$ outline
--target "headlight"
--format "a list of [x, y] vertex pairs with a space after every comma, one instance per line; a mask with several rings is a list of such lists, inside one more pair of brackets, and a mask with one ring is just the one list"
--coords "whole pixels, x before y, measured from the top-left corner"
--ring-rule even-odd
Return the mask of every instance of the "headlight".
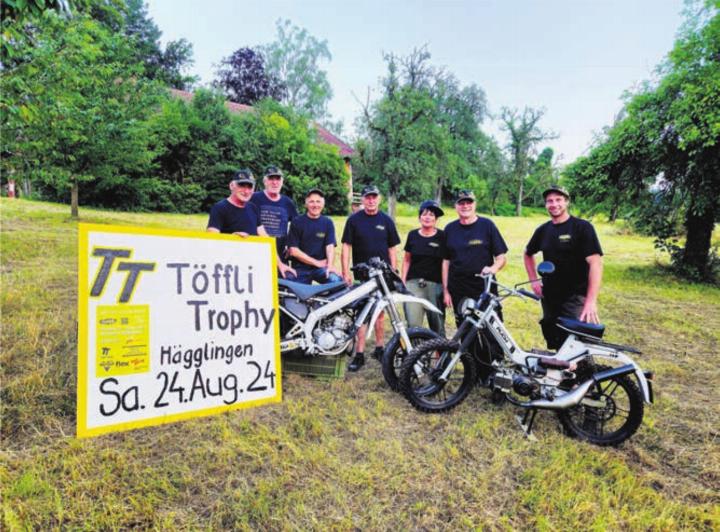
[[473, 298], [469, 298], [462, 299], [459, 307], [459, 311], [462, 316], [472, 310], [475, 306], [476, 302]]

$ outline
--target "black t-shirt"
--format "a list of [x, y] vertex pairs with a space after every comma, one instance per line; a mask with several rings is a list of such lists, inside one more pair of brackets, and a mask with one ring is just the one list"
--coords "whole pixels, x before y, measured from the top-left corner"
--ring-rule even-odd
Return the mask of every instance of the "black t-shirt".
[[268, 198], [264, 192], [260, 191], [253, 194], [250, 202], [257, 206], [259, 210], [261, 223], [269, 235], [275, 237], [277, 241], [277, 247], [278, 253], [282, 254], [285, 248], [288, 231], [288, 225], [298, 214], [297, 209], [293, 201], [288, 197], [281, 194], [278, 200], [274, 201]]
[[342, 238], [343, 243], [352, 245], [353, 265], [365, 262], [372, 257], [378, 257], [390, 264], [389, 248], [398, 245], [400, 241], [395, 224], [389, 216], [382, 212], [369, 216], [364, 210], [360, 210], [349, 217], [345, 226]]
[[495, 224], [489, 219], [480, 216], [473, 224], [463, 225], [457, 220], [452, 222], [445, 227], [447, 252], [445, 258], [450, 261], [450, 276], [454, 275], [467, 276], [477, 274], [486, 266], [492, 266], [495, 256], [507, 253], [508, 249], [506, 244]]
[[596, 254], [603, 255], [602, 250], [596, 233], [591, 223], [585, 220], [577, 218], [571, 216], [567, 221], [559, 224], [554, 224], [550, 220], [537, 228], [526, 247], [526, 253], [531, 256], [542, 250], [543, 260], [554, 262], [556, 271], [543, 279], [543, 294], [549, 298], [563, 299], [572, 295], [585, 295], [587, 291], [589, 267], [585, 257]]
[[410, 253], [411, 261], [407, 276], [407, 280], [415, 279], [419, 278], [438, 283], [441, 283], [441, 273], [442, 261], [446, 254], [445, 245], [445, 233], [438, 229], [435, 235], [428, 237], [421, 235], [419, 228], [409, 233], [405, 244], [404, 251]]
[[[306, 214], [293, 219], [287, 241], [287, 247], [296, 247], [311, 257], [318, 260], [326, 259], [326, 246], [336, 244], [334, 224], [330, 218], [321, 215], [318, 219], [312, 219]], [[293, 267], [298, 270], [310, 270], [315, 267], [295, 259], [293, 259]]]
[[256, 206], [251, 203], [246, 203], [244, 207], [238, 207], [232, 204], [227, 199], [223, 199], [214, 205], [211, 210], [207, 227], [218, 229], [222, 233], [231, 234], [237, 232], [244, 232], [250, 235], [258, 235], [257, 227], [261, 225], [260, 220], [260, 215]]

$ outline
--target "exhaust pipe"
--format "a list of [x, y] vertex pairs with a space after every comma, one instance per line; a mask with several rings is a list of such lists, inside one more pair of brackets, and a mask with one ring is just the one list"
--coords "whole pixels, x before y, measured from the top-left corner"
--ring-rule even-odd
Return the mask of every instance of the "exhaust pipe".
[[623, 375], [634, 373], [635, 368], [631, 363], [620, 367], [610, 369], [596, 373], [588, 380], [583, 382], [575, 389], [552, 400], [543, 399], [517, 404], [525, 408], [535, 408], [544, 409], [561, 410], [569, 408], [579, 404], [582, 399], [593, 385]]

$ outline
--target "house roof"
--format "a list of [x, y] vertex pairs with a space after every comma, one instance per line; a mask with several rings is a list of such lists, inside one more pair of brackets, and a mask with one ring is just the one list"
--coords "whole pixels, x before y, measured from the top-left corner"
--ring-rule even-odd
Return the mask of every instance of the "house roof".
[[[340, 155], [344, 158], [348, 158], [354, 155], [355, 151], [352, 147], [323, 127], [315, 122], [314, 126], [318, 134], [319, 140], [324, 143], [334, 145], [339, 148]], [[249, 112], [253, 110], [253, 106], [226, 101], [225, 106], [229, 111], [234, 113]], [[170, 92], [172, 96], [183, 100], [189, 103], [193, 98], [193, 93], [171, 88]]]

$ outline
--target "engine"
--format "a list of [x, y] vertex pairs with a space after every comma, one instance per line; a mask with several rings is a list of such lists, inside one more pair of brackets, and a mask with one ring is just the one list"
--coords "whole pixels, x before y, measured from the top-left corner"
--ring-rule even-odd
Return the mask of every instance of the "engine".
[[339, 354], [346, 350], [354, 335], [352, 318], [345, 314], [341, 313], [330, 316], [319, 322], [313, 332], [313, 340], [320, 350], [320, 354], [327, 355], [334, 355]]

